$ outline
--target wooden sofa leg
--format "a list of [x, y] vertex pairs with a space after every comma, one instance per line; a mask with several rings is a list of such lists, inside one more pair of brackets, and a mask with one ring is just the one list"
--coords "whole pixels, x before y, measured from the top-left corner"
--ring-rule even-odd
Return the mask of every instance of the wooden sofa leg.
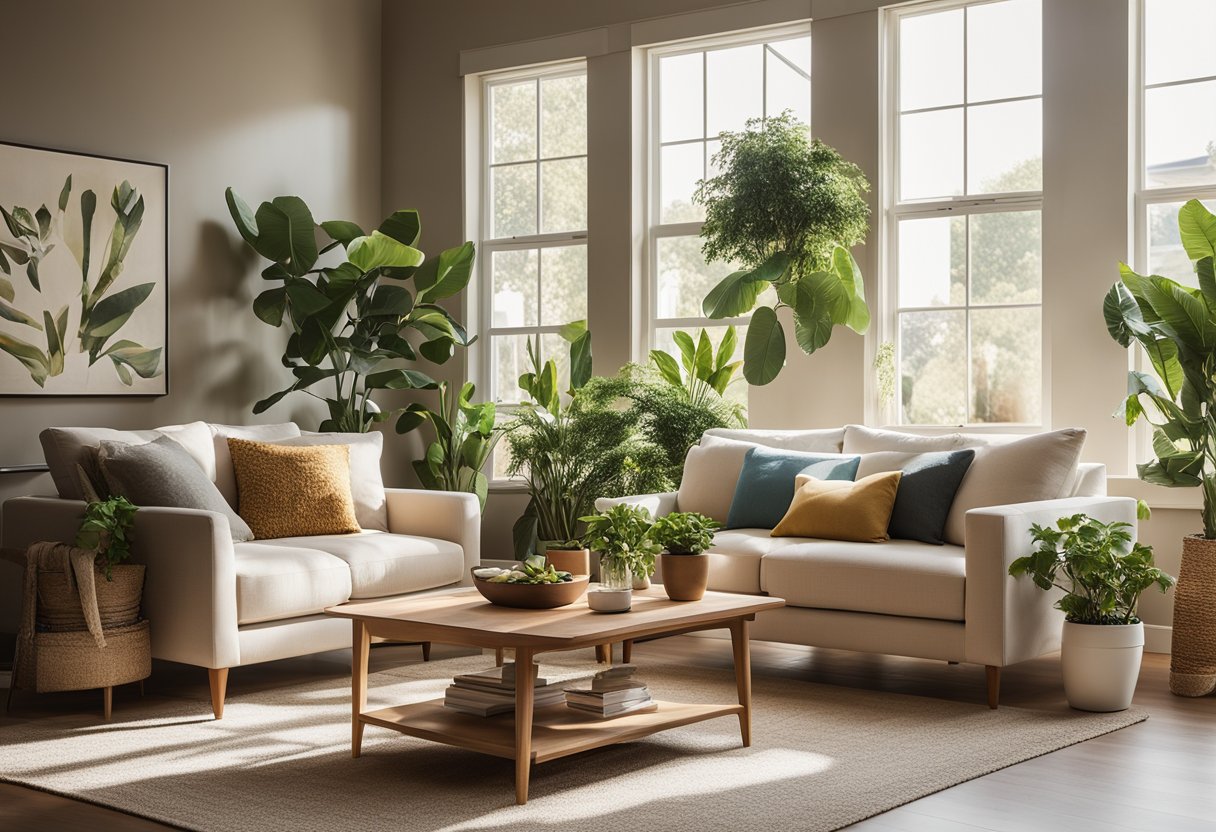
[[223, 714], [229, 668], [224, 668], [208, 669], [211, 699], [214, 716], [216, 720], [222, 719]]
[[431, 642], [422, 642], [422, 654], [424, 662], [429, 662], [431, 654]]
[[1000, 690], [1000, 680], [1001, 668], [997, 666], [985, 666], [986, 673], [987, 693], [988, 706], [992, 709], [998, 709]]

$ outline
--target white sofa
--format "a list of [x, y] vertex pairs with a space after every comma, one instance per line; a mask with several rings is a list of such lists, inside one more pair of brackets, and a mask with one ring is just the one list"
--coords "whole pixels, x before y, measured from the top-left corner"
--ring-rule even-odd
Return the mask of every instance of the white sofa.
[[[760, 614], [750, 630], [753, 639], [985, 665], [990, 707], [998, 706], [1000, 669], [1059, 649], [1063, 615], [1052, 607], [1057, 595], [1039, 590], [1030, 580], [1009, 577], [1009, 563], [1031, 550], [1030, 526], [1052, 524], [1059, 517], [1083, 512], [1103, 521], [1137, 522], [1135, 500], [1105, 496], [1105, 466], [1075, 463], [1062, 475], [1060, 492], [1054, 499], [971, 508], [957, 518], [965, 525], [963, 545], [939, 545], [894, 539], [882, 544], [770, 536], [770, 529], [747, 528], [718, 531], [710, 551], [709, 589], [750, 594], [771, 594], [786, 599], [787, 607]], [[738, 466], [693, 470], [691, 455], [680, 492], [598, 500], [597, 510], [622, 502], [642, 505], [658, 516], [674, 511], [699, 511], [723, 522], [738, 478]], [[901, 440], [891, 449], [882, 447], [881, 432], [864, 430], [861, 442], [850, 443], [849, 428], [830, 431], [709, 431], [701, 444], [734, 441], [795, 450], [845, 453], [909, 449]], [[1026, 437], [956, 436], [925, 440], [922, 449], [995, 446]], [[967, 476], [977, 471], [979, 456]], [[965, 477], [959, 495], [969, 486]], [[915, 452], [918, 438], [910, 440]]]
[[[480, 561], [480, 507], [473, 494], [417, 490], [383, 489], [384, 529], [351, 534], [233, 542], [227, 518], [221, 513], [173, 508], [145, 507], [136, 514], [133, 559], [148, 566], [143, 598], [144, 614], [151, 621], [152, 657], [208, 668], [215, 718], [221, 718], [229, 668], [348, 647], [351, 636], [349, 621], [323, 615], [324, 608], [349, 601], [424, 592], [469, 583], [470, 569]], [[4, 502], [0, 533], [3, 547], [23, 548], [36, 541], [74, 541], [85, 505], [71, 490], [64, 457], [47, 445], [47, 459], [63, 496], [15, 498]], [[216, 461], [216, 483], [232, 482], [231, 460], [221, 453]], [[277, 433], [300, 436], [298, 427], [280, 424]], [[105, 439], [117, 432], [102, 431]]]

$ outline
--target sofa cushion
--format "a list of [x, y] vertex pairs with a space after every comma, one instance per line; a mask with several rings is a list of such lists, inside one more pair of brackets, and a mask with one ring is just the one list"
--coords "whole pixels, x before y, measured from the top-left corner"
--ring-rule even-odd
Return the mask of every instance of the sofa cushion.
[[913, 454], [898, 452], [878, 452], [861, 455], [857, 479], [879, 472], [899, 470], [903, 473], [892, 512], [888, 531], [890, 537], [924, 542], [939, 545], [943, 543], [944, 528], [957, 491], [975, 455], [974, 449]]
[[302, 432], [294, 422], [276, 424], [241, 426], [214, 424], [208, 425], [212, 440], [215, 473], [214, 480], [218, 489], [231, 506], [237, 507], [238, 501], [237, 483], [227, 442], [227, 438], [234, 438], [268, 442], [300, 436]]
[[350, 490], [350, 448], [346, 445], [329, 445], [306, 447], [291, 447], [239, 439], [228, 439], [238, 485], [238, 510], [258, 539], [351, 533], [360, 531]]
[[760, 594], [760, 559], [777, 548], [790, 544], [790, 539], [772, 539], [769, 529], [724, 529], [715, 533], [713, 545], [706, 551], [709, 557], [709, 589], [719, 591], [752, 594]]
[[882, 545], [838, 541], [804, 540], [779, 547], [764, 557], [760, 565], [760, 583], [763, 591], [785, 599], [789, 606], [831, 609], [957, 621], [964, 621], [965, 562], [963, 548], [955, 546], [937, 546], [918, 542], [894, 540]]
[[876, 473], [855, 482], [821, 480], [811, 476], [799, 476], [797, 492], [788, 511], [772, 531], [772, 537], [810, 537], [884, 544], [888, 538], [888, 527], [902, 474], [898, 471]]
[[771, 430], [714, 428], [706, 431], [701, 444], [706, 444], [708, 438], [740, 441], [777, 449], [802, 452], [841, 453], [844, 436], [844, 428], [805, 430]]
[[266, 545], [290, 548], [305, 547], [321, 550], [343, 561], [349, 568], [352, 598], [363, 599], [413, 592], [457, 583], [465, 577], [464, 554], [459, 544], [438, 539], [370, 531], [351, 535], [335, 535], [289, 538], [266, 541]]
[[209, 479], [214, 479], [216, 467], [215, 452], [208, 426], [203, 421], [147, 430], [117, 430], [109, 428], [77, 427], [43, 429], [39, 436], [46, 461], [60, 497], [64, 499], [82, 500], [84, 495], [79, 476], [78, 465], [87, 471], [91, 468], [86, 457], [86, 450], [98, 448], [102, 440], [132, 444], [144, 444], [166, 435], [182, 446], [206, 473]]
[[326, 608], [349, 600], [351, 592], [351, 574], [346, 562], [332, 555], [310, 547], [273, 545], [259, 542], [247, 542], [234, 545], [238, 625], [291, 618], [319, 613]]
[[858, 425], [849, 425], [844, 428], [843, 452], [853, 454], [862, 454], [880, 452], [918, 453], [948, 451], [970, 447], [974, 447], [974, 443], [968, 444], [964, 436], [955, 432], [938, 435], [924, 435], [884, 429], [871, 428]]
[[273, 443], [288, 446], [347, 445], [350, 450], [350, 487], [358, 524], [364, 530], [388, 531], [386, 500], [381, 469], [383, 434], [374, 431], [366, 433], [325, 433], [303, 432], [301, 436], [277, 441]]
[[730, 507], [726, 524], [726, 528], [772, 528], [777, 525], [790, 507], [795, 495], [795, 478], [805, 473], [819, 480], [853, 480], [860, 460], [859, 456], [799, 452], [755, 446], [746, 451]]

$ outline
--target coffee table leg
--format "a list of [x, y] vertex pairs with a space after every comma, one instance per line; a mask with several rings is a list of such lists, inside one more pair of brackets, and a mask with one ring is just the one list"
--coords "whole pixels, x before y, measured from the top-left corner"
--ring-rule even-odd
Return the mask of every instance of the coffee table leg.
[[352, 757], [357, 758], [361, 755], [361, 746], [365, 724], [361, 721], [361, 715], [366, 708], [368, 664], [370, 645], [370, 635], [366, 625], [361, 619], [352, 619], [353, 630], [352, 645]]
[[533, 715], [534, 675], [533, 652], [527, 649], [517, 648], [515, 656], [515, 692], [516, 696], [515, 713], [515, 721], [516, 803], [522, 805], [527, 803], [531, 763]]
[[749, 622], [745, 619], [737, 619], [730, 624], [739, 702], [743, 707], [743, 711], [739, 714], [741, 736], [743, 747], [750, 747], [751, 719], [751, 680], [749, 630]]

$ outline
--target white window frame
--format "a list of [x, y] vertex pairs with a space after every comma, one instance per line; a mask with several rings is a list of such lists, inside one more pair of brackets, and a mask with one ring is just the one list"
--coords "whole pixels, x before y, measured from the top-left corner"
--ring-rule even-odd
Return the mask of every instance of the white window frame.
[[[965, 304], [924, 307], [900, 307], [898, 301], [898, 227], [900, 220], [913, 219], [967, 217], [988, 213], [1043, 212], [1043, 191], [1025, 191], [903, 201], [899, 199], [900, 173], [899, 148], [901, 117], [899, 63], [899, 22], [905, 18], [982, 5], [1002, 0], [939, 0], [881, 10], [883, 43], [880, 62], [881, 91], [880, 98], [880, 195], [882, 216], [877, 226], [880, 263], [873, 344], [867, 354], [876, 355], [878, 343], [891, 342], [894, 348], [895, 389], [891, 402], [880, 402], [872, 368], [867, 369], [869, 393], [866, 397], [867, 424], [893, 424], [903, 429], [930, 433], [963, 428], [975, 433], [1033, 433], [1050, 427], [1049, 341], [1043, 312], [1043, 290], [1038, 303], [975, 305], [970, 304], [970, 233], [966, 237], [968, 270]], [[972, 406], [971, 309], [1040, 309], [1041, 333], [1041, 403], [1039, 423], [964, 422], [957, 425], [907, 423], [902, 421], [899, 314], [906, 312], [925, 311], [964, 311], [965, 319], [966, 406], [969, 416]], [[910, 113], [963, 109], [963, 171], [967, 164], [966, 114], [968, 107], [1037, 99], [1043, 101], [1043, 94], [967, 102], [966, 19], [964, 15], [963, 99], [961, 104], [922, 108], [906, 111]]]
[[[550, 65], [488, 73], [480, 78], [481, 105], [479, 179], [478, 250], [478, 330], [481, 334], [477, 377], [479, 389], [486, 391], [487, 399], [497, 402], [503, 415], [508, 415], [519, 402], [504, 401], [496, 387], [496, 368], [492, 348], [494, 336], [525, 335], [535, 337], [534, 348], [538, 348], [541, 335], [560, 333], [561, 325], [540, 325], [543, 300], [538, 293], [537, 326], [495, 327], [493, 323], [493, 287], [492, 262], [494, 252], [555, 248], [588, 244], [589, 234], [587, 228], [554, 233], [539, 233], [518, 236], [493, 238], [487, 237], [492, 228], [492, 210], [491, 173], [494, 168], [528, 163], [492, 163], [492, 96], [489, 91], [495, 86], [533, 79], [537, 84], [537, 156], [531, 163], [537, 166], [537, 210], [539, 219], [541, 209], [540, 162], [570, 159], [589, 159], [589, 153], [556, 157], [541, 157], [540, 152], [541, 107], [539, 93], [539, 82], [546, 79], [588, 75], [585, 59]], [[540, 258], [537, 259], [538, 278], [542, 280]], [[498, 478], [497, 483], [508, 482]]]
[[[644, 181], [645, 273], [642, 297], [644, 329], [643, 361], [657, 345], [657, 331], [661, 329], [693, 329], [733, 326], [747, 327], [751, 315], [719, 319], [700, 316], [658, 318], [658, 243], [660, 239], [701, 235], [702, 221], [662, 224], [659, 168], [661, 148], [667, 145], [705, 143], [713, 139], [707, 135], [707, 118], [708, 76], [703, 58], [702, 91], [702, 138], [662, 143], [660, 133], [660, 81], [659, 62], [661, 58], [759, 44], [765, 44], [811, 36], [811, 22], [805, 22], [695, 39], [651, 47], [646, 50], [647, 134], [647, 153]], [[767, 61], [762, 63], [762, 107], [767, 98]]]

